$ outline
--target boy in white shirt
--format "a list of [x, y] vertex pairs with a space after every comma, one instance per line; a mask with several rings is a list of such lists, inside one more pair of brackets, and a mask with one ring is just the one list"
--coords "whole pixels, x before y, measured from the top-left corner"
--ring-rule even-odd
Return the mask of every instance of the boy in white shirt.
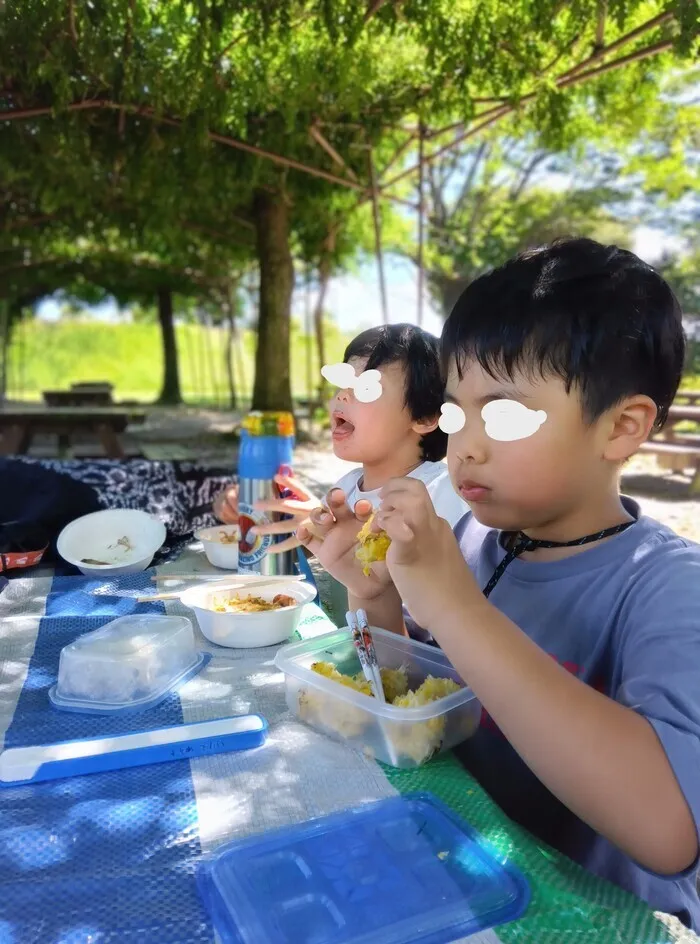
[[[379, 491], [392, 478], [407, 476], [424, 482], [438, 515], [454, 527], [468, 510], [468, 504], [452, 489], [446, 464], [447, 435], [438, 428], [444, 388], [440, 370], [439, 343], [434, 336], [409, 323], [372, 328], [362, 333], [347, 346], [343, 361], [354, 368], [356, 376], [365, 371], [378, 370], [381, 376], [381, 395], [370, 402], [359, 400], [351, 388], [339, 389], [330, 404], [333, 451], [338, 458], [362, 464], [341, 478], [334, 488], [341, 489], [350, 508], [359, 500], [368, 500], [375, 508], [380, 504]], [[261, 534], [288, 534], [296, 529], [298, 522], [323, 503], [296, 481], [281, 478], [279, 484], [293, 490], [300, 500], [262, 501], [256, 506], [259, 510], [283, 513], [293, 517], [258, 528]], [[237, 489], [235, 485], [217, 498], [213, 508], [217, 517], [226, 522], [237, 522]], [[276, 553], [298, 546], [298, 539], [293, 536], [273, 546]]]

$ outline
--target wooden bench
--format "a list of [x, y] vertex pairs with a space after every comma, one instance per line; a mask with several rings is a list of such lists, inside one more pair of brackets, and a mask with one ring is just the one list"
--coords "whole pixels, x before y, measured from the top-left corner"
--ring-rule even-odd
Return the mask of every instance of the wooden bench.
[[104, 381], [88, 381], [86, 382], [78, 382], [71, 385], [71, 390], [81, 391], [82, 390], [100, 390], [109, 392], [110, 394], [113, 392], [114, 386], [112, 383]]
[[43, 398], [47, 407], [71, 407], [80, 408], [109, 407], [113, 404], [111, 390], [100, 388], [86, 388], [63, 390], [48, 390], [43, 392]]
[[27, 454], [35, 434], [56, 435], [59, 439], [60, 447], [66, 448], [77, 434], [91, 434], [99, 441], [107, 458], [124, 458], [125, 454], [120, 438], [130, 419], [130, 412], [115, 409], [59, 408], [42, 409], [12, 409], [0, 410], [0, 455]]
[[659, 459], [659, 463], [664, 467], [679, 472], [684, 472], [692, 469], [693, 473], [690, 486], [690, 495], [700, 495], [700, 445], [696, 445], [691, 442], [675, 440], [673, 441], [651, 440], [642, 444], [640, 451], [656, 455]]
[[692, 406], [696, 405], [700, 406], [700, 391], [692, 390], [681, 390], [677, 392], [675, 404], [680, 405], [688, 404]]

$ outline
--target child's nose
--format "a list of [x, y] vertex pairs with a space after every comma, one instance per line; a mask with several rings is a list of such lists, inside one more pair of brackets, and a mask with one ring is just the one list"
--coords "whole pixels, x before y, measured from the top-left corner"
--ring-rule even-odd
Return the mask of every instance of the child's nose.
[[458, 457], [464, 461], [469, 461], [482, 465], [488, 457], [488, 443], [484, 428], [482, 423], [467, 423], [463, 429], [451, 437], [454, 441], [453, 447]]

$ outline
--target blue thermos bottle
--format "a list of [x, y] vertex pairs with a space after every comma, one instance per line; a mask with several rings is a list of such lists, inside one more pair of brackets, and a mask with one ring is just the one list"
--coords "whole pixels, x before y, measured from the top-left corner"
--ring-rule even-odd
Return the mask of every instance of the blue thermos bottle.
[[262, 512], [255, 509], [255, 501], [284, 497], [274, 478], [281, 470], [289, 473], [292, 463], [295, 440], [294, 418], [290, 412], [252, 412], [242, 421], [239, 460], [239, 571], [243, 573], [258, 573], [264, 575], [291, 575], [297, 573], [297, 550], [273, 554], [267, 552], [274, 541], [286, 539], [271, 536], [249, 535], [252, 526], [282, 519], [281, 515]]

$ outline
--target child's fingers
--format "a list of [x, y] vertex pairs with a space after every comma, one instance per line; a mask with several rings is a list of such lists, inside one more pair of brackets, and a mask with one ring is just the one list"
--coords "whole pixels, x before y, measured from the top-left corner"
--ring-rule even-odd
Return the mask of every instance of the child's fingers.
[[338, 522], [355, 518], [355, 513], [348, 505], [344, 492], [338, 488], [333, 488], [328, 494], [326, 499], [328, 507], [333, 517]]
[[401, 496], [407, 497], [411, 497], [415, 500], [426, 500], [430, 501], [429, 493], [424, 482], [418, 479], [406, 476], [392, 479], [380, 490], [379, 495], [383, 503], [388, 499]]
[[354, 515], [359, 522], [363, 524], [371, 517], [374, 512], [374, 509], [371, 503], [367, 499], [362, 499], [355, 503], [354, 510]]
[[318, 537], [313, 531], [310, 520], [306, 519], [297, 529], [296, 533], [296, 537], [301, 545], [308, 549], [314, 556], [318, 557], [321, 548], [323, 543], [323, 539]]
[[294, 476], [279, 475], [274, 476], [274, 482], [283, 488], [288, 489], [293, 492], [296, 499], [302, 502], [306, 502], [316, 498], [301, 481]]
[[310, 510], [307, 502], [290, 499], [264, 499], [255, 502], [254, 506], [256, 510], [286, 514], [290, 514], [307, 516]]
[[225, 524], [238, 524], [237, 489], [231, 488], [216, 495], [213, 504], [213, 511], [216, 517]]
[[303, 524], [306, 524], [310, 532], [322, 540], [335, 525], [335, 521], [332, 514], [326, 508], [320, 507], [313, 510]]
[[282, 553], [286, 551], [293, 550], [299, 547], [301, 543], [295, 533], [285, 540], [278, 543], [274, 543], [267, 549], [267, 553], [274, 555]]
[[248, 533], [256, 535], [271, 535], [288, 534], [293, 533], [296, 529], [296, 522], [291, 519], [281, 521], [258, 525], [251, 528]]
[[378, 513], [378, 519], [380, 526], [394, 543], [407, 543], [415, 540], [415, 532], [400, 513], [383, 511]]

